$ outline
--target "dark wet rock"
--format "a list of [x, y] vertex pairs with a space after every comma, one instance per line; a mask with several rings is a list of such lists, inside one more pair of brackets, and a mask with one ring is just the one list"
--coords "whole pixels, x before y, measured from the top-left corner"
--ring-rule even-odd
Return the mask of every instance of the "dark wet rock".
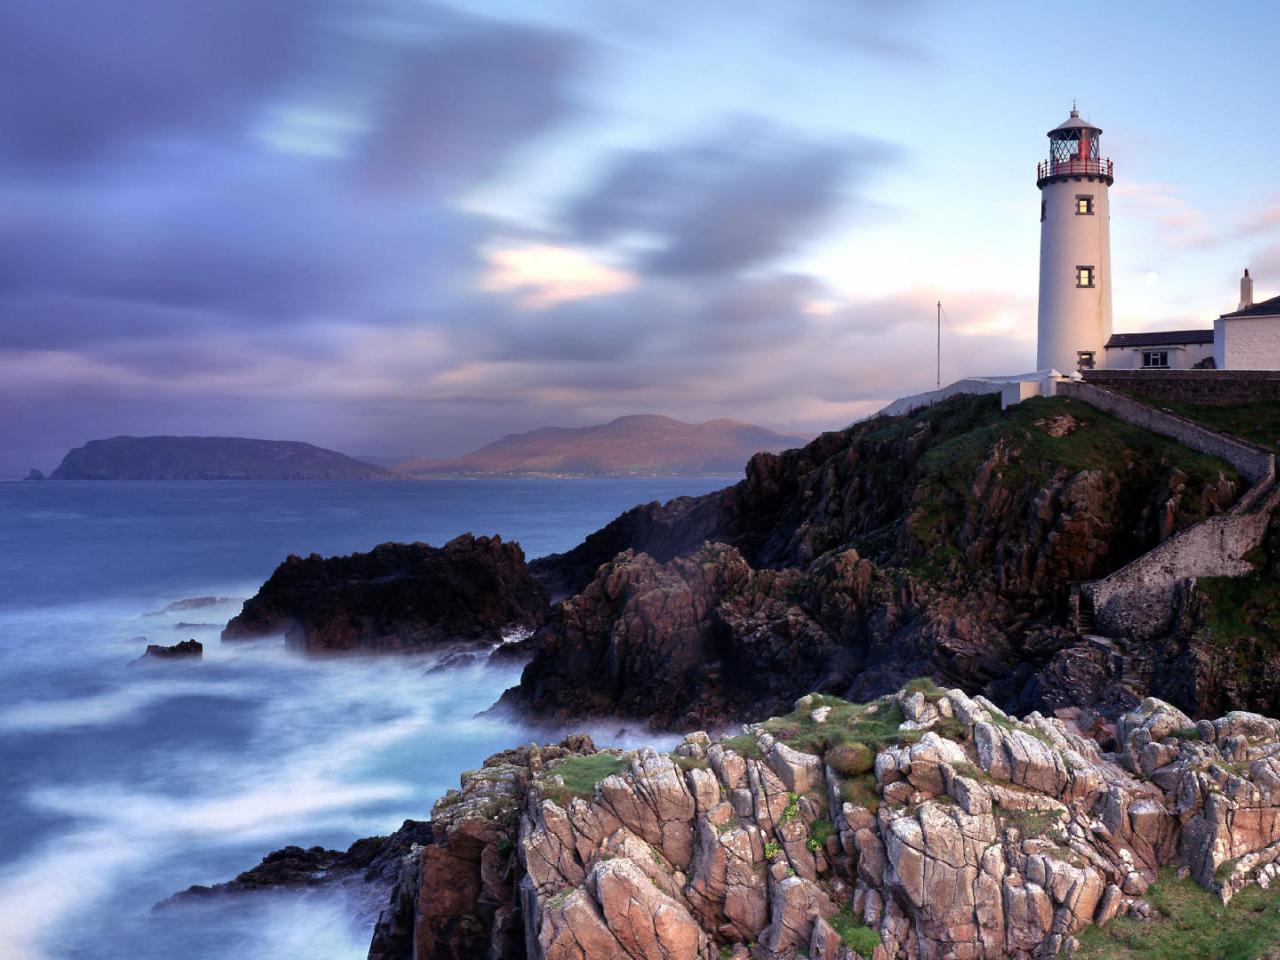
[[170, 603], [160, 610], [147, 615], [150, 616], [158, 616], [165, 613], [178, 612], [228, 605], [238, 602], [235, 598], [212, 596], [201, 596], [199, 597], [184, 598]]
[[910, 417], [875, 420], [822, 436], [802, 449], [752, 457], [743, 482], [713, 494], [634, 508], [565, 553], [532, 562], [529, 568], [563, 601], [534, 640], [535, 654], [506, 703], [552, 719], [589, 715], [636, 716], [655, 726], [715, 725], [781, 706], [810, 688], [864, 700], [922, 673], [985, 694], [1011, 709], [1057, 709], [1068, 703], [1096, 706], [1114, 717], [1154, 691], [1183, 702], [1180, 673], [1138, 650], [1109, 655], [1090, 649], [1067, 623], [1071, 585], [1107, 574], [1150, 549], [1163, 538], [1231, 505], [1243, 485], [1227, 465], [1208, 465], [1179, 445], [1130, 428], [1085, 405], [1058, 400], [1026, 404], [1002, 414], [993, 398], [960, 397]]
[[467, 533], [438, 548], [421, 543], [380, 545], [371, 551], [340, 557], [288, 557], [221, 633], [225, 641], [284, 633], [288, 646], [311, 653], [412, 652], [459, 640], [497, 644], [511, 628], [531, 629], [543, 623], [549, 608], [547, 591], [530, 575], [519, 545], [496, 537], [475, 537]]
[[233, 880], [209, 886], [195, 885], [156, 905], [161, 907], [207, 897], [282, 888], [319, 887], [339, 885], [361, 887], [361, 898], [381, 898], [400, 875], [401, 861], [432, 841], [433, 834], [430, 822], [406, 820], [398, 831], [390, 835], [358, 839], [345, 852], [316, 846], [308, 848], [291, 845], [267, 854], [258, 865], [237, 875]]
[[38, 469], [32, 468], [24, 479], [26, 482], [43, 482], [47, 479], [44, 473]]
[[203, 645], [195, 639], [189, 639], [172, 645], [166, 646], [155, 644], [148, 644], [141, 659], [155, 658], [160, 659], [202, 659]]

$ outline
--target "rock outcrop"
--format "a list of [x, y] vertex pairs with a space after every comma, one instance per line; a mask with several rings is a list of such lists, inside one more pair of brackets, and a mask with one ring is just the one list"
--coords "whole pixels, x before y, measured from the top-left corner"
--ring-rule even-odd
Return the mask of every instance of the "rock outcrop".
[[549, 607], [547, 592], [528, 572], [520, 546], [497, 537], [474, 537], [468, 533], [438, 548], [423, 544], [382, 544], [370, 552], [341, 557], [289, 557], [225, 627], [223, 641], [283, 633], [289, 646], [311, 653], [408, 652], [429, 649], [455, 640], [498, 644], [507, 633], [531, 630], [544, 622]]
[[402, 930], [381, 914], [389, 892], [416, 874], [418, 859], [434, 839], [431, 823], [407, 820], [391, 835], [359, 839], [345, 851], [313, 847], [288, 846], [270, 853], [256, 866], [239, 874], [233, 880], [211, 886], [193, 886], [156, 905], [157, 910], [171, 905], [217, 897], [281, 888], [327, 888], [344, 890], [357, 914], [366, 917], [370, 924], [380, 920], [374, 946], [381, 944], [395, 956], [405, 956], [411, 944], [412, 929]]
[[532, 562], [531, 569], [562, 602], [532, 644], [535, 654], [507, 705], [555, 719], [594, 714], [641, 717], [653, 727], [714, 725], [781, 708], [809, 688], [861, 699], [894, 689], [913, 675], [927, 674], [987, 695], [1011, 710], [1089, 705], [1114, 718], [1154, 689], [1184, 703], [1188, 693], [1177, 669], [1165, 669], [1145, 652], [1102, 651], [1067, 626], [1071, 585], [1114, 570], [1179, 530], [1230, 505], [1243, 485], [1232, 469], [1072, 401], [1041, 400], [1000, 413], [992, 398], [959, 397], [910, 417], [878, 419], [821, 437], [803, 449], [753, 457], [743, 482], [715, 494], [634, 508], [571, 551]]
[[203, 644], [193, 638], [171, 645], [148, 644], [140, 660], [155, 659], [201, 659], [203, 655]]
[[[433, 839], [393, 893], [375, 937], [376, 959], [482, 957], [498, 960], [696, 960], [790, 960], [802, 956], [840, 960], [1048, 958], [1071, 951], [1081, 930], [1121, 915], [1151, 916], [1145, 894], [1162, 866], [1177, 865], [1226, 901], [1245, 884], [1280, 877], [1280, 722], [1243, 712], [1197, 723], [1164, 702], [1149, 698], [1119, 720], [1111, 753], [1061, 720], [1034, 713], [1018, 721], [984, 698], [922, 684], [866, 705], [807, 695], [788, 713], [718, 741], [703, 733], [688, 734], [673, 753], [596, 751], [585, 737], [542, 749], [532, 746], [495, 756], [435, 806]], [[385, 930], [413, 928], [415, 949], [384, 950]]]

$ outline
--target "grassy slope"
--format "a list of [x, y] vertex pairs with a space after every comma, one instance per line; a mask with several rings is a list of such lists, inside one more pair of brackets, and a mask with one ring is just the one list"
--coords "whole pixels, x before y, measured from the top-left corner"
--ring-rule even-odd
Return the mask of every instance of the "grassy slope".
[[1169, 867], [1162, 871], [1158, 882], [1150, 888], [1146, 897], [1156, 911], [1150, 921], [1119, 917], [1104, 928], [1088, 928], [1079, 936], [1085, 948], [1075, 955], [1078, 960], [1178, 960], [1252, 960], [1280, 955], [1276, 951], [1280, 941], [1280, 889], [1244, 888], [1225, 909], [1217, 897], [1189, 880], [1178, 880]]
[[[995, 397], [968, 397], [937, 406], [906, 419], [890, 421], [871, 436], [891, 437], [895, 431], [908, 433], [918, 429], [921, 422], [930, 422], [939, 440], [930, 445], [920, 464], [922, 493], [909, 521], [912, 534], [927, 554], [912, 565], [915, 573], [944, 575], [948, 563], [959, 556], [954, 543], [966, 510], [976, 504], [972, 484], [980, 467], [996, 448], [1007, 452], [997, 470], [999, 484], [1008, 490], [1030, 494], [1055, 474], [1094, 470], [1127, 475], [1159, 465], [1176, 466], [1188, 475], [1188, 490], [1196, 491], [1216, 481], [1220, 473], [1240, 483], [1237, 472], [1226, 463], [1119, 420], [1088, 405], [1063, 398], [1032, 398], [1000, 414]], [[1045, 428], [1047, 420], [1069, 414], [1079, 425], [1073, 432], [1053, 438]], [[1148, 499], [1151, 491], [1139, 483], [1128, 483], [1125, 490], [1134, 497], [1133, 512], [1142, 510], [1137, 501]], [[1005, 514], [1012, 528], [1002, 533], [1017, 538], [1025, 517], [1017, 510]], [[1200, 517], [1191, 514], [1182, 518], [1184, 527]]]
[[1150, 401], [1155, 405], [1200, 423], [1214, 430], [1235, 436], [1274, 452], [1280, 452], [1280, 403], [1268, 402], [1245, 403], [1221, 406], [1188, 404], [1163, 401]]

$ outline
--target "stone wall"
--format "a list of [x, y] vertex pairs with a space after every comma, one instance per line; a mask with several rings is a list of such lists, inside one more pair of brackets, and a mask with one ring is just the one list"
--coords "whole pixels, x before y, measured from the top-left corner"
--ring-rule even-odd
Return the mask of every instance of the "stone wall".
[[[1272, 511], [1280, 501], [1280, 486], [1276, 486], [1276, 456], [1262, 449], [1124, 395], [1099, 387], [1093, 374], [1088, 382], [1059, 381], [1056, 394], [1082, 400], [1123, 420], [1229, 462], [1253, 484], [1229, 513], [1211, 517], [1171, 538], [1107, 577], [1080, 587], [1093, 603], [1097, 629], [1105, 635], [1151, 640], [1171, 629], [1176, 613], [1180, 585], [1201, 576], [1247, 576], [1254, 568], [1243, 558], [1263, 541]], [[1113, 379], [1120, 375], [1114, 370], [1106, 374]], [[1195, 377], [1189, 371], [1177, 375]], [[1167, 372], [1154, 377], [1163, 380]]]
[[1280, 370], [1260, 371], [1233, 369], [1203, 370], [1125, 370], [1107, 369], [1090, 371], [1084, 375], [1087, 383], [1140, 398], [1152, 403], [1177, 403], [1219, 405], [1280, 400]]
[[[1269, 480], [1275, 475], [1275, 456], [1259, 447], [1216, 432], [1185, 418], [1155, 408], [1135, 398], [1100, 387], [1092, 373], [1087, 382], [1059, 381], [1056, 385], [1057, 395], [1081, 400], [1109, 413], [1121, 420], [1175, 440], [1191, 448], [1227, 461], [1253, 484]], [[1183, 370], [1175, 375], [1195, 378], [1199, 373]], [[1277, 392], [1275, 399], [1280, 400], [1280, 375], [1274, 381]], [[1119, 377], [1121, 372], [1110, 371], [1108, 377]], [[1159, 380], [1170, 374], [1160, 373]]]
[[973, 395], [1000, 394], [1003, 409], [1031, 396], [1047, 395], [1052, 393], [1050, 372], [1039, 372], [1015, 376], [999, 377], [979, 377], [962, 379], [936, 390], [899, 398], [877, 412], [876, 416], [903, 416], [939, 403], [956, 395], [965, 394]]
[[1255, 569], [1243, 557], [1260, 544], [1265, 535], [1269, 519], [1269, 511], [1261, 510], [1252, 513], [1219, 515], [1208, 519], [1171, 538], [1106, 578], [1081, 587], [1093, 601], [1098, 631], [1103, 635], [1145, 640], [1163, 635], [1171, 629], [1176, 611], [1176, 595], [1179, 584], [1194, 578], [1212, 576], [1246, 576]]

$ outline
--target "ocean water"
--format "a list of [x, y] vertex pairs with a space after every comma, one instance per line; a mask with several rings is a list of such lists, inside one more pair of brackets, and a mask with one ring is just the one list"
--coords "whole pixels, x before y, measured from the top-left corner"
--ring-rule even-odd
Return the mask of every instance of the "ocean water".
[[[392, 831], [406, 818], [425, 819], [434, 800], [491, 752], [550, 733], [513, 720], [476, 716], [518, 679], [518, 667], [470, 667], [432, 673], [430, 657], [309, 660], [285, 652], [279, 639], [223, 646], [217, 641], [221, 626], [288, 553], [347, 553], [393, 539], [440, 543], [462, 532], [497, 533], [520, 542], [529, 557], [566, 549], [632, 504], [723, 487], [728, 478], [288, 483], [0, 483], [0, 957], [4, 960], [350, 960], [365, 957], [369, 933], [368, 907], [329, 893], [288, 892], [227, 897], [152, 911], [155, 903], [193, 884], [223, 882], [288, 842], [344, 848], [357, 837]], [[203, 661], [134, 664], [147, 642], [172, 643], [190, 636], [205, 642]], [[225, 599], [212, 607], [173, 609], [174, 603], [206, 595]], [[618, 731], [594, 730], [606, 742]]]

